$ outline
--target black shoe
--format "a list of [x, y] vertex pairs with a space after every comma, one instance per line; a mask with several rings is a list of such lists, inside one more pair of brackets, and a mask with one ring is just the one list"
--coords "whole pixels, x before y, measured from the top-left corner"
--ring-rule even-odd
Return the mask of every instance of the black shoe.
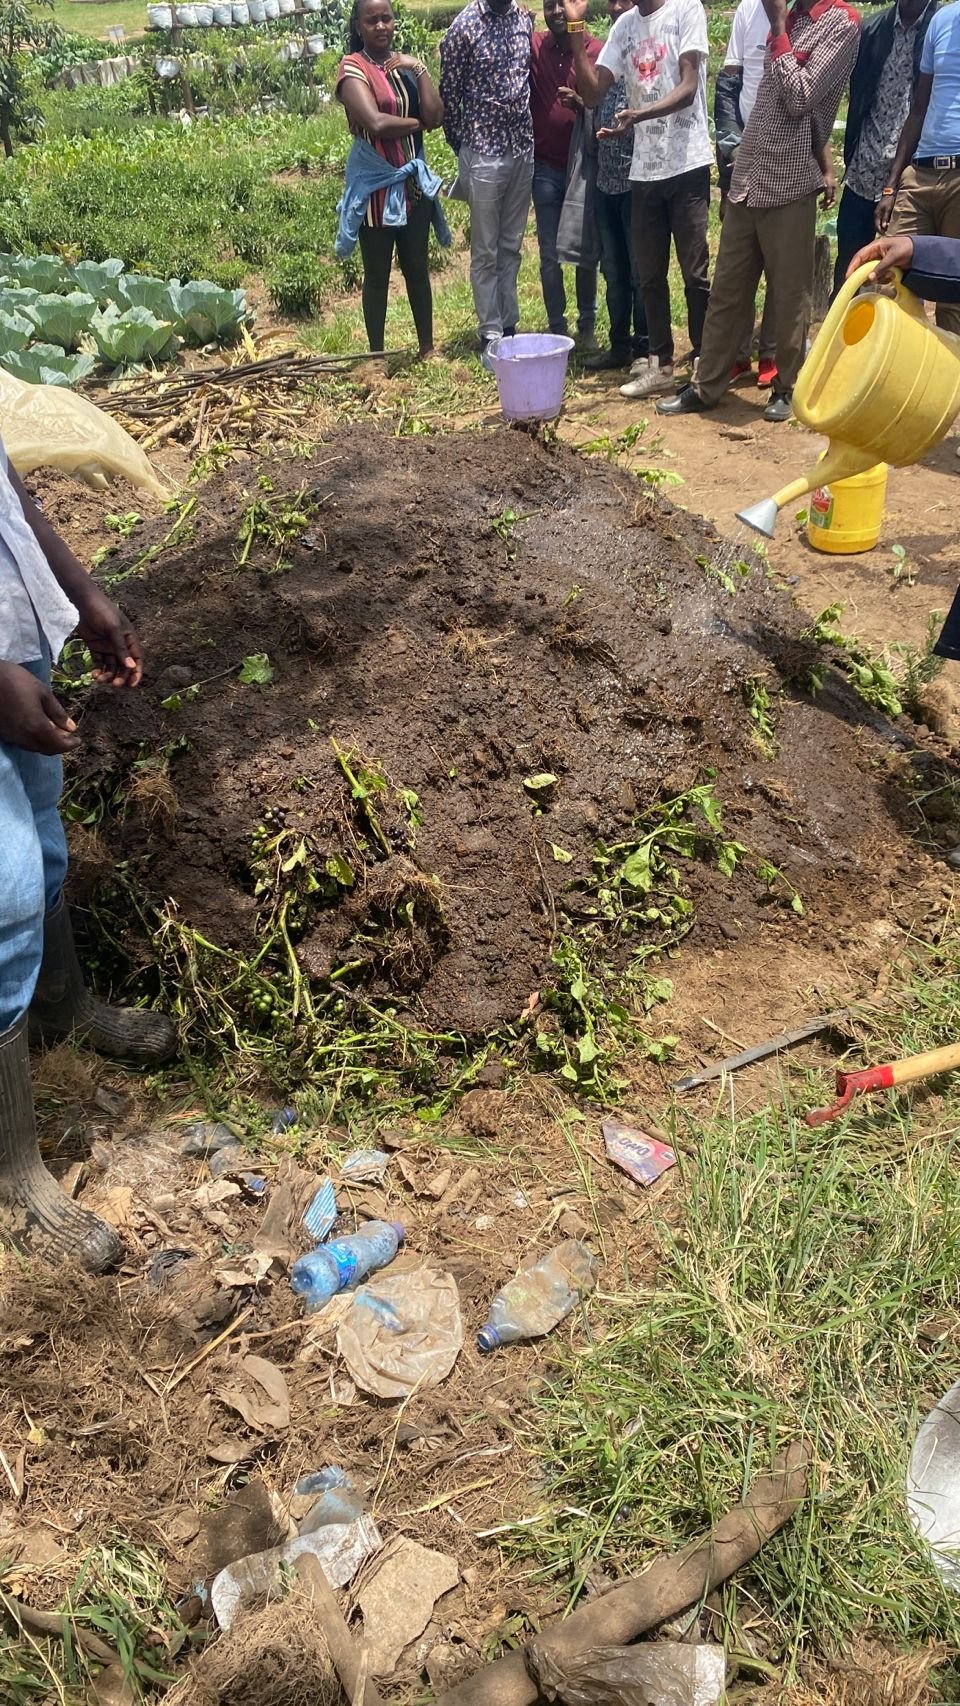
[[504, 327], [503, 336], [506, 337], [514, 337], [517, 333], [517, 328], [514, 324], [513, 326]]
[[656, 402], [656, 412], [661, 415], [672, 416], [706, 412], [711, 405], [706, 404], [692, 386], [688, 385], [672, 398], [662, 398]]
[[598, 351], [585, 357], [582, 364], [585, 371], [597, 372], [628, 369], [631, 364], [632, 358], [629, 352], [620, 352], [611, 349]]
[[793, 415], [792, 402], [792, 392], [780, 392], [774, 394], [763, 411], [763, 420], [779, 423], [788, 420]]

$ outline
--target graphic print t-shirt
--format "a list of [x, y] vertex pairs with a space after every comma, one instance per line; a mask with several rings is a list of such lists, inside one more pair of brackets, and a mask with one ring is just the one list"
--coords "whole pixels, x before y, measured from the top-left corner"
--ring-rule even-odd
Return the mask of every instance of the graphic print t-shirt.
[[692, 105], [666, 117], [637, 123], [634, 129], [634, 149], [630, 177], [633, 182], [661, 181], [712, 163], [713, 153], [707, 117], [706, 76], [708, 49], [706, 18], [701, 0], [665, 0], [665, 4], [645, 18], [635, 7], [615, 21], [597, 63], [625, 81], [628, 108], [641, 109], [664, 98], [680, 81], [680, 56], [694, 52], [700, 57], [697, 89]]

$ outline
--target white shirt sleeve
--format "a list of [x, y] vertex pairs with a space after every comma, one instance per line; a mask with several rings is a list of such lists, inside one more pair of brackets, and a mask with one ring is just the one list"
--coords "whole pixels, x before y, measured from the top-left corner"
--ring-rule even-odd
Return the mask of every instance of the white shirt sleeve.
[[623, 77], [627, 66], [627, 30], [621, 26], [629, 25], [631, 14], [626, 13], [616, 20], [595, 63], [608, 69], [616, 79]]
[[741, 0], [741, 4], [737, 8], [734, 17], [724, 62], [724, 67], [743, 67], [744, 63], [745, 11], [749, 0]]
[[678, 55], [698, 53], [706, 60], [709, 52], [706, 18], [704, 7], [700, 0], [687, 0], [680, 19], [680, 36], [678, 48]]

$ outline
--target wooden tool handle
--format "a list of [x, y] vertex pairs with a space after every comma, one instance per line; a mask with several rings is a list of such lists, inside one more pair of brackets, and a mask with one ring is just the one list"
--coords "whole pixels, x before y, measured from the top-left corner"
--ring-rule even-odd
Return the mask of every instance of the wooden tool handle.
[[910, 1083], [935, 1074], [960, 1068], [960, 1042], [893, 1062], [890, 1069], [891, 1081], [894, 1086]]

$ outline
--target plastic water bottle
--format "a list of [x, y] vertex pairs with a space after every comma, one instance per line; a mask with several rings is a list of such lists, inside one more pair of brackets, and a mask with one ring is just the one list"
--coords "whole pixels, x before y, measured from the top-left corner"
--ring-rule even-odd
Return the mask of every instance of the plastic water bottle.
[[572, 1239], [566, 1241], [535, 1264], [524, 1269], [497, 1294], [491, 1304], [487, 1323], [477, 1335], [477, 1347], [483, 1354], [501, 1346], [544, 1335], [554, 1328], [596, 1284], [597, 1259], [584, 1243]]
[[311, 1313], [321, 1308], [337, 1293], [391, 1262], [404, 1238], [404, 1228], [398, 1223], [373, 1221], [351, 1236], [334, 1240], [298, 1258], [291, 1268], [290, 1279], [293, 1290], [303, 1296], [306, 1312]]

